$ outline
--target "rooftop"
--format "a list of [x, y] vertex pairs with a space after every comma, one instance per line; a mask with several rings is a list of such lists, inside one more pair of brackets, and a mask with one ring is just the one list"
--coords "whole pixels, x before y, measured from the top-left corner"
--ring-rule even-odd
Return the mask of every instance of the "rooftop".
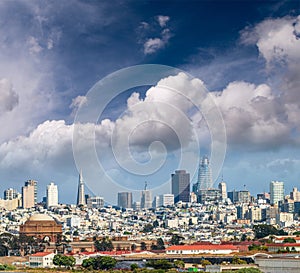
[[46, 214], [35, 214], [33, 215], [27, 220], [32, 221], [54, 221], [54, 219], [50, 216]]
[[52, 254], [52, 252], [38, 252], [36, 253], [31, 255], [31, 256], [36, 257], [42, 257]]
[[175, 245], [171, 246], [166, 249], [167, 251], [174, 250], [237, 250], [237, 247], [233, 245], [227, 244], [227, 245], [209, 244], [201, 244], [203, 245], [198, 244], [196, 245]]

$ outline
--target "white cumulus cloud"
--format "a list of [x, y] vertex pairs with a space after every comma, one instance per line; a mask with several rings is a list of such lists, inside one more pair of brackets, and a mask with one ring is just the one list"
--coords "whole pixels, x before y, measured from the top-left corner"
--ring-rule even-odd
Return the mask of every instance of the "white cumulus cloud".
[[[159, 26], [159, 30], [156, 30], [154, 26], [152, 26], [148, 23], [144, 22], [142, 22], [139, 29], [142, 33], [143, 36], [147, 36], [143, 39], [142, 38], [143, 50], [145, 55], [152, 54], [163, 48], [168, 44], [170, 39], [173, 35], [167, 25], [171, 17], [167, 16], [160, 15], [156, 17], [157, 22]], [[145, 32], [150, 30], [154, 33], [149, 33], [145, 35], [144, 31]], [[153, 37], [148, 37], [151, 35]], [[156, 33], [159, 32], [159, 34]]]
[[170, 19], [170, 17], [168, 16], [161, 15], [157, 16], [157, 19], [159, 24], [163, 29], [167, 24], [167, 23]]

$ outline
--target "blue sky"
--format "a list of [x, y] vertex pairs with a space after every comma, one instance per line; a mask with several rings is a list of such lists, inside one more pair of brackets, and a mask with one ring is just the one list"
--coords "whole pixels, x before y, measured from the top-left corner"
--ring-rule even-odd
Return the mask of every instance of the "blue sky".
[[[194, 86], [191, 79], [179, 74], [158, 79], [185, 94], [194, 94], [193, 88], [205, 86], [210, 92], [223, 117], [227, 137], [226, 146], [227, 150], [223, 166], [213, 169], [215, 180], [219, 181], [218, 175], [222, 172], [229, 189], [248, 188], [252, 194], [268, 190], [270, 180], [283, 180], [286, 185], [286, 193], [299, 184], [300, 159], [299, 154], [300, 74], [300, 1], [112, 1], [75, 1], [0, 1], [0, 122], [1, 126], [0, 143], [0, 192], [11, 186], [19, 190], [26, 179], [36, 179], [39, 183], [39, 200], [44, 195], [46, 185], [52, 181], [59, 185], [60, 202], [75, 203], [79, 164], [73, 156], [72, 141], [76, 111], [87, 103], [88, 91], [104, 77], [114, 72], [134, 65], [153, 64], [168, 65], [182, 70], [199, 79]], [[193, 174], [200, 152], [193, 146], [195, 138], [199, 140], [202, 154], [211, 152], [211, 138], [206, 120], [192, 108], [154, 83], [151, 90], [147, 87], [137, 87], [123, 92], [110, 102], [97, 124], [84, 124], [80, 131], [85, 137], [95, 131], [98, 162], [88, 162], [83, 171], [86, 182], [95, 194], [104, 196], [107, 201], [114, 203], [118, 190], [141, 190], [146, 179], [150, 188], [156, 188], [156, 193], [170, 190], [168, 182], [170, 175], [180, 164], [180, 151], [185, 151], [187, 169]], [[150, 175], [136, 175], [119, 167], [111, 148], [111, 139], [115, 139], [123, 166], [127, 166], [129, 158], [124, 158], [123, 141], [127, 139], [134, 159], [145, 164], [151, 159], [147, 149], [153, 141], [161, 141], [166, 146], [152, 146], [153, 165], [162, 163], [160, 170]], [[173, 116], [174, 109], [184, 112], [191, 122], [188, 127], [183, 116]], [[99, 164], [105, 168], [105, 174], [115, 182], [111, 183], [98, 172]], [[155, 124], [150, 119], [163, 116], [166, 124]], [[79, 148], [85, 158], [87, 140]], [[102, 94], [99, 90], [97, 103], [101, 104]], [[149, 123], [138, 124], [148, 116]]]

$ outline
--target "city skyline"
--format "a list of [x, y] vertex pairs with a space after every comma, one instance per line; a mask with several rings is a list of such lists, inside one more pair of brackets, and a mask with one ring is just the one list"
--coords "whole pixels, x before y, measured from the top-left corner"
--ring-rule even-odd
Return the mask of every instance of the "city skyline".
[[[183, 199], [187, 200], [186, 193], [186, 184], [189, 179], [189, 174], [184, 170], [177, 170], [172, 175], [173, 185], [174, 189], [170, 189], [175, 193], [164, 193], [160, 195], [152, 196], [152, 191], [145, 188], [140, 191], [140, 198], [133, 199], [132, 192], [117, 192], [117, 202], [110, 204], [106, 202], [107, 205], [114, 205], [124, 209], [130, 209], [134, 208], [134, 204], [139, 203], [140, 209], [147, 209], [162, 206], [168, 206], [163, 204], [173, 205], [179, 202], [193, 203], [191, 194], [195, 193], [198, 198], [197, 203], [203, 203], [207, 197], [210, 203], [215, 198], [216, 191], [219, 191], [217, 199], [221, 202], [225, 202], [226, 200], [230, 199], [232, 203], [238, 202], [245, 203], [251, 203], [252, 197], [258, 200], [262, 197], [268, 199], [271, 205], [283, 205], [286, 198], [298, 201], [300, 198], [300, 193], [296, 187], [293, 187], [293, 190], [289, 192], [285, 189], [284, 182], [280, 181], [269, 181], [269, 192], [259, 192], [251, 193], [246, 189], [227, 191], [227, 183], [223, 181], [219, 182], [218, 189], [211, 188], [198, 191], [194, 192], [192, 186], [187, 194], [189, 201], [184, 201]], [[3, 193], [4, 199], [0, 198], [0, 200], [19, 200], [19, 206], [15, 207], [31, 208], [39, 203], [43, 203], [47, 209], [58, 206], [65, 202], [59, 202], [58, 197], [59, 191], [58, 187], [54, 182], [50, 182], [45, 189], [45, 196], [39, 201], [33, 201], [38, 184], [36, 180], [26, 180], [22, 189], [21, 196], [16, 189], [12, 188], [5, 189]], [[83, 205], [92, 208], [102, 208], [105, 204], [105, 199], [101, 196], [96, 196], [84, 195], [84, 202], [64, 203], [70, 205], [75, 204], [79, 207]], [[84, 185], [81, 171], [79, 174], [78, 189], [82, 190], [82, 185], [84, 193]], [[23, 195], [29, 202], [24, 200]], [[180, 192], [179, 188], [184, 189]]]
[[[176, 194], [185, 196], [187, 181], [189, 181], [189, 193], [201, 194], [196, 188], [197, 183], [193, 184], [189, 179], [189, 174], [184, 170], [175, 170], [174, 174], [171, 174], [172, 178], [172, 183], [169, 191], [156, 195], [152, 195], [152, 189], [148, 190], [147, 187], [148, 183], [146, 181], [144, 188], [139, 191], [115, 192], [116, 196], [116, 201], [112, 203], [103, 199], [107, 204], [114, 205], [125, 208], [132, 208], [135, 202], [139, 202], [141, 204], [141, 208], [150, 208], [155, 198], [167, 195], [174, 195], [174, 202], [182, 201], [180, 196], [176, 200]], [[50, 182], [46, 187], [42, 189], [38, 186], [38, 182], [32, 179], [30, 179], [24, 182], [25, 186], [21, 186], [21, 194], [22, 196], [25, 188], [25, 195], [30, 195], [29, 202], [30, 204], [26, 207], [32, 207], [36, 204], [45, 201], [47, 206], [49, 208], [47, 195], [51, 192], [56, 196], [51, 198], [51, 203], [58, 204], [66, 204], [87, 205], [88, 198], [103, 198], [103, 196], [98, 196], [91, 194], [85, 194], [85, 186], [83, 178], [82, 169], [78, 175], [77, 186], [78, 190], [73, 202], [58, 202], [58, 196], [59, 188], [54, 182]], [[298, 188], [294, 185], [293, 185], [291, 190], [286, 189], [284, 182], [271, 180], [267, 183], [269, 186], [267, 191], [254, 192], [254, 193], [246, 189], [244, 185], [239, 188], [234, 188], [228, 187], [228, 182], [221, 179], [217, 187], [208, 189], [215, 190], [219, 190], [221, 199], [224, 200], [224, 194], [235, 194], [238, 199], [238, 193], [248, 192], [250, 196], [248, 197], [266, 193], [270, 194], [270, 200], [273, 204], [279, 201], [283, 201], [285, 197], [293, 193], [293, 191]], [[3, 191], [3, 200], [10, 200], [18, 197], [19, 193], [16, 188], [8, 188]], [[37, 190], [43, 193], [39, 197]], [[235, 197], [226, 197], [234, 201]], [[142, 204], [145, 201], [147, 205], [143, 207]], [[118, 205], [126, 203], [128, 205]], [[24, 206], [23, 199], [22, 202], [22, 206]], [[29, 188], [29, 194], [28, 191], [28, 186]]]
[[[175, 1], [171, 5], [163, 1], [112, 3], [108, 1], [14, 1], [1, 2], [0, 9], [1, 36], [0, 47], [0, 123], [3, 129], [0, 135], [0, 192], [10, 187], [18, 189], [24, 180], [32, 178], [39, 182], [38, 197], [51, 180], [60, 187], [60, 198], [68, 203], [75, 203], [77, 191], [77, 173], [83, 168], [86, 193], [95, 196], [103, 196], [110, 204], [116, 201], [116, 192], [129, 191], [139, 194], [146, 179], [154, 196], [170, 191], [171, 185], [170, 173], [183, 168], [190, 174], [191, 185], [196, 183], [198, 177], [199, 153], [210, 158], [213, 188], [217, 188], [222, 173], [229, 190], [246, 188], [250, 191], [268, 192], [270, 181], [284, 181], [287, 192], [300, 182], [300, 125], [298, 117], [300, 113], [299, 81], [300, 45], [300, 1]], [[117, 86], [101, 89], [102, 84], [119, 75], [121, 82], [113, 81]], [[128, 72], [138, 68], [145, 73], [132, 74]], [[151, 72], [143, 70], [149, 64], [154, 64]], [[159, 64], [165, 65], [165, 72]], [[91, 111], [86, 115], [85, 108]], [[127, 72], [131, 78], [125, 78]]]

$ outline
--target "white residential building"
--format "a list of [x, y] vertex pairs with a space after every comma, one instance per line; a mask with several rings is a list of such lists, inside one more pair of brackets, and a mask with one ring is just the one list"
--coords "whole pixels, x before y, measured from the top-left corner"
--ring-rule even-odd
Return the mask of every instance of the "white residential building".
[[57, 185], [56, 185], [52, 182], [48, 185], [47, 186], [46, 194], [47, 200], [47, 208], [58, 206], [58, 189]]
[[53, 259], [55, 255], [54, 253], [48, 252], [37, 252], [29, 257], [29, 265], [30, 267], [39, 268], [49, 268], [54, 267], [53, 263]]

